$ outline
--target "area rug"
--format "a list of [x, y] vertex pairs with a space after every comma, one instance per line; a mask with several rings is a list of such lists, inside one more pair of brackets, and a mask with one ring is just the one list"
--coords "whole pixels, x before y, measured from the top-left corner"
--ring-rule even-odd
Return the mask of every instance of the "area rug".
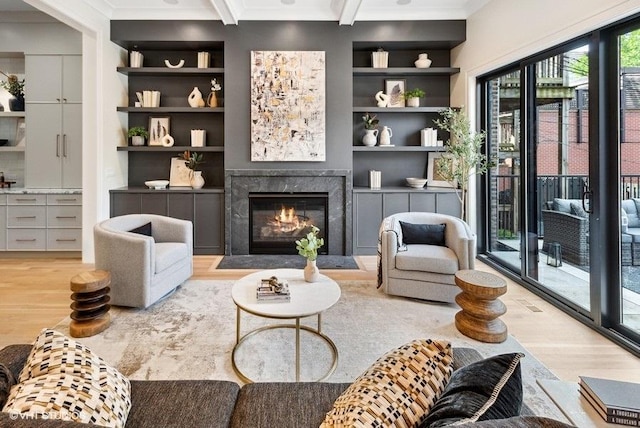
[[[112, 323], [104, 332], [92, 337], [79, 339], [132, 379], [217, 379], [241, 382], [232, 369], [231, 354], [236, 338], [236, 309], [231, 298], [232, 281], [189, 280], [169, 297], [145, 310], [118, 308], [112, 309]], [[510, 352], [522, 352], [526, 355], [522, 364], [525, 401], [536, 414], [565, 420], [559, 411], [537, 384], [535, 379], [557, 379], [554, 375], [511, 336], [501, 344], [481, 343], [460, 334], [452, 323], [458, 308], [454, 305], [429, 303], [386, 295], [377, 289], [373, 281], [341, 281], [341, 300], [322, 315], [322, 331], [334, 341], [339, 351], [338, 366], [328, 382], [351, 382], [379, 357], [388, 351], [416, 338], [437, 338], [449, 340], [454, 346], [473, 347], [484, 356]], [[253, 336], [244, 343], [237, 354], [237, 364], [255, 381], [294, 381], [294, 329], [268, 330]], [[320, 377], [330, 366], [331, 360], [328, 345], [311, 334], [303, 332], [301, 340], [302, 380], [310, 380]], [[243, 333], [274, 321], [243, 314], [241, 328]], [[68, 334], [68, 319], [56, 326], [57, 330]], [[316, 316], [303, 320], [307, 325], [315, 326]]]
[[[285, 268], [292, 268], [303, 269], [306, 263], [306, 259], [298, 255], [233, 255], [231, 256], [224, 256], [216, 268], [219, 269], [262, 269]], [[352, 256], [327, 255], [319, 255], [317, 261], [317, 266], [321, 269], [360, 269]]]

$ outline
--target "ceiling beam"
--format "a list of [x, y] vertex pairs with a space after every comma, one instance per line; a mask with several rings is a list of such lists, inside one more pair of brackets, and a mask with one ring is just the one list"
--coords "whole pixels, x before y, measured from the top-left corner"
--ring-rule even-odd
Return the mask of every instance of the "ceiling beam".
[[212, 5], [220, 17], [224, 25], [238, 25], [238, 19], [233, 10], [232, 4], [232, 0], [209, 0]]
[[361, 5], [363, 0], [345, 0], [339, 17], [339, 25], [352, 25], [355, 21], [357, 13]]

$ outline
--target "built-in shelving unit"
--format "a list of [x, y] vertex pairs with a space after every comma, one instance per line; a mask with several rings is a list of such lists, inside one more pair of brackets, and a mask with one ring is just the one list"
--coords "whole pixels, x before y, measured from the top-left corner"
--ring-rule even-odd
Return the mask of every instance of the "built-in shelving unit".
[[158, 152], [173, 153], [184, 152], [185, 150], [189, 150], [199, 152], [215, 152], [220, 153], [224, 152], [224, 147], [220, 146], [189, 147], [183, 146], [161, 147], [163, 146], [121, 146], [117, 147], [117, 151], [140, 152]]

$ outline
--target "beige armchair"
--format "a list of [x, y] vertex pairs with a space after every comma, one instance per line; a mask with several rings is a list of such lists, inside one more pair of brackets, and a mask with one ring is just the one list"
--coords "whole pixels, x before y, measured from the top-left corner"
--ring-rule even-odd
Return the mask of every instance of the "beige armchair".
[[[145, 214], [131, 214], [108, 219], [94, 226], [95, 268], [111, 272], [111, 303], [115, 305], [146, 308], [179, 286], [192, 275], [193, 235], [193, 224], [189, 221], [157, 215]], [[130, 231], [145, 225], [151, 222], [151, 237]]]
[[[476, 249], [476, 238], [466, 223], [459, 218], [442, 214], [422, 212], [406, 212], [392, 215], [383, 220], [380, 230], [381, 245], [380, 250], [380, 284], [383, 290], [389, 294], [441, 302], [453, 303], [460, 290], [454, 283], [454, 273], [459, 270], [474, 268]], [[444, 224], [444, 246], [421, 244], [406, 244], [403, 240], [403, 234], [400, 221], [413, 224]]]

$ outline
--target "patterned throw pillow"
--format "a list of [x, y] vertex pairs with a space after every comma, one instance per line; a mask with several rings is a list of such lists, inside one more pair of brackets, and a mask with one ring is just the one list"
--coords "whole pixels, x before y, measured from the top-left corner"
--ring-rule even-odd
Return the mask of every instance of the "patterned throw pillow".
[[131, 405], [131, 390], [129, 380], [82, 344], [71, 339], [56, 331], [44, 329], [37, 338], [16, 384], [11, 391], [3, 411], [13, 413], [29, 414], [35, 417], [63, 419], [109, 427], [124, 427]]
[[449, 342], [434, 340], [416, 340], [389, 352], [378, 360], [349, 386], [335, 402], [333, 408], [327, 414], [321, 428], [336, 427], [386, 427], [390, 426], [407, 427], [417, 426], [428, 412], [443, 390], [452, 372], [453, 353]]

